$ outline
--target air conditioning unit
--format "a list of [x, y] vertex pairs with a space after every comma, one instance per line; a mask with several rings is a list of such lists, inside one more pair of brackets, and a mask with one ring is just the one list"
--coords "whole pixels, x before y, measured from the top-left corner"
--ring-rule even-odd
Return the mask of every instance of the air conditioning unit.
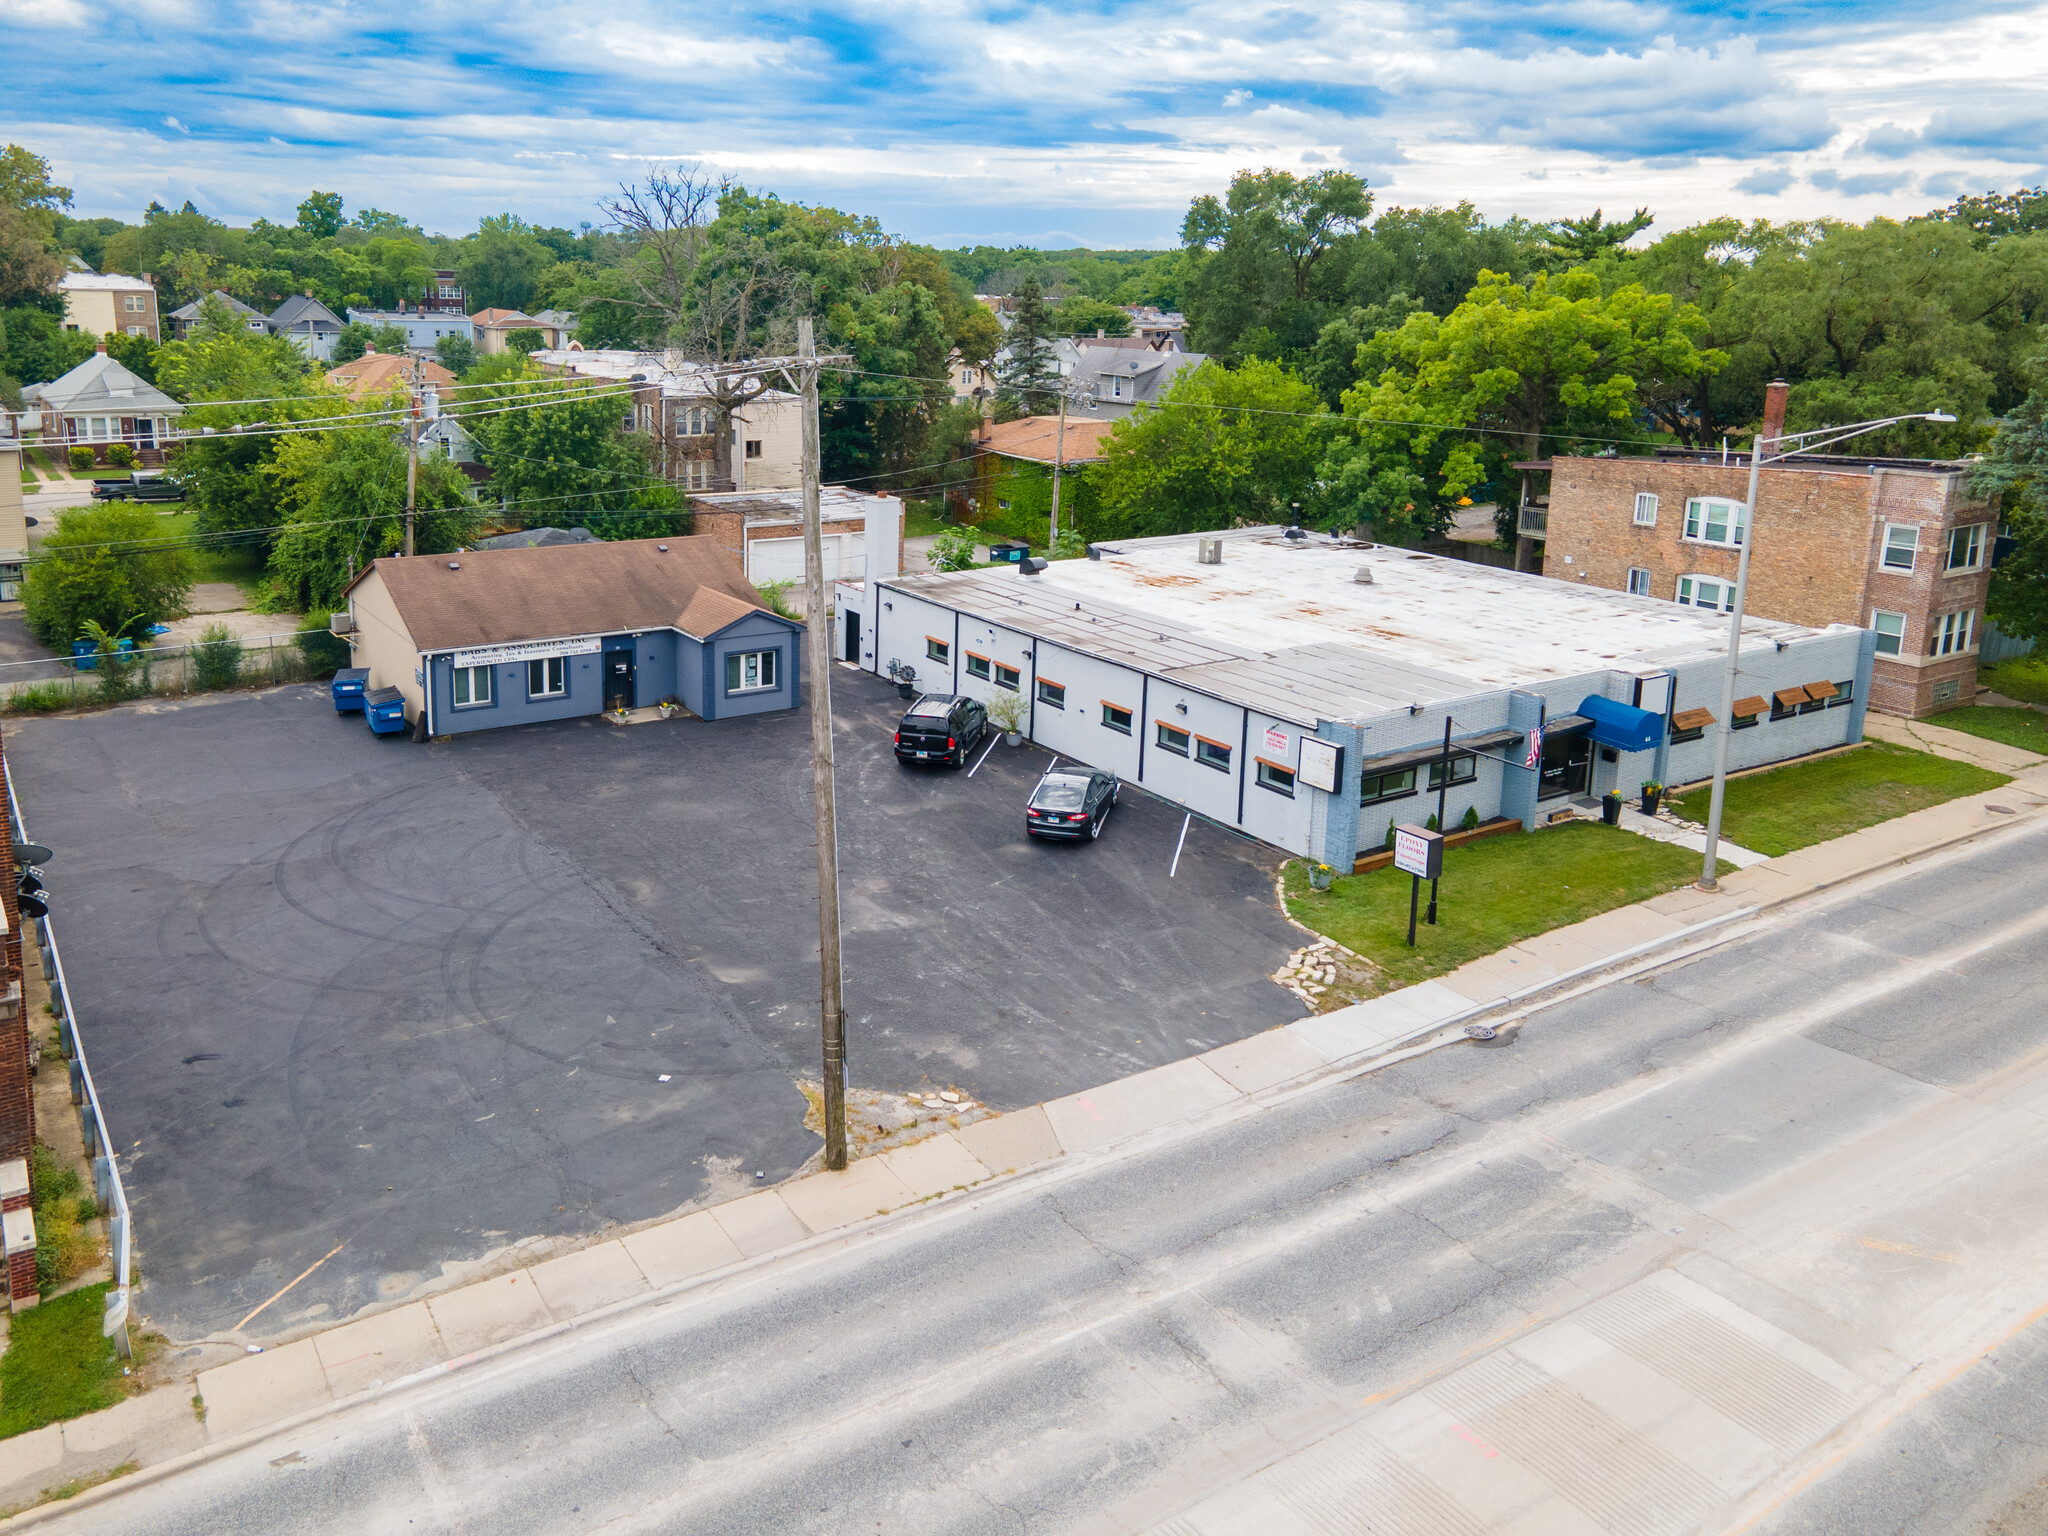
[[1198, 543], [1198, 563], [1213, 565], [1222, 564], [1223, 541], [1216, 537], [1202, 537]]
[[330, 615], [330, 633], [335, 636], [344, 636], [354, 633], [356, 629], [355, 621], [351, 614], [345, 611], [337, 611]]

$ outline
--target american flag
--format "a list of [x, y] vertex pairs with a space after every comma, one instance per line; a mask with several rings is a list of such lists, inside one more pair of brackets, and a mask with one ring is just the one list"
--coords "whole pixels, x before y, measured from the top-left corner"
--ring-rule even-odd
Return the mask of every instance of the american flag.
[[1530, 769], [1537, 768], [1541, 758], [1543, 738], [1543, 730], [1540, 723], [1530, 734], [1528, 751], [1524, 767]]

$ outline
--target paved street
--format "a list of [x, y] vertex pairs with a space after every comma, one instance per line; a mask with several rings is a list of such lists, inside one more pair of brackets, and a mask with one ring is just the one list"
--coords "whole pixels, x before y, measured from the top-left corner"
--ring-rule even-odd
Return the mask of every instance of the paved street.
[[1506, 1050], [1458, 1045], [1105, 1155], [1069, 1157], [1051, 1169], [484, 1361], [49, 1523], [60, 1532], [1078, 1531], [1478, 1533], [2037, 1530], [2048, 1423], [2048, 1241], [2038, 1217], [2048, 1193], [2048, 833], [2035, 828], [1801, 902], [1742, 940], [1542, 1010]]

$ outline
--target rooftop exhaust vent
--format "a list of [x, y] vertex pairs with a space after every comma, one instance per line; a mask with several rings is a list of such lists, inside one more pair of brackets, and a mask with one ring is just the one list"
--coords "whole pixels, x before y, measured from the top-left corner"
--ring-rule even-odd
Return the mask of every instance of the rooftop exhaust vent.
[[1361, 566], [1355, 571], [1353, 579], [1356, 584], [1365, 585], [1374, 585], [1375, 577], [1370, 566]]
[[1209, 565], [1218, 565], [1222, 563], [1223, 555], [1223, 542], [1220, 538], [1204, 537], [1198, 541], [1198, 563]]
[[1048, 566], [1048, 561], [1040, 557], [1027, 557], [1020, 561], [1018, 567], [1020, 575], [1029, 576], [1034, 576], [1044, 571]]

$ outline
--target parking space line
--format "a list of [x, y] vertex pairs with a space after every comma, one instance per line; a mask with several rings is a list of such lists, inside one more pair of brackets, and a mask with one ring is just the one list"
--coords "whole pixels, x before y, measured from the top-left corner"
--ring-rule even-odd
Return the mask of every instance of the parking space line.
[[990, 743], [972, 769], [970, 769], [967, 776], [971, 778], [994, 749], [997, 742], [1001, 739], [999, 735], [992, 733]]
[[1177, 867], [1192, 818], [1190, 811], [1184, 818], [1183, 826], [1176, 844], [1175, 852], [1169, 872], [1169, 878], [1173, 878], [1177, 872]]

